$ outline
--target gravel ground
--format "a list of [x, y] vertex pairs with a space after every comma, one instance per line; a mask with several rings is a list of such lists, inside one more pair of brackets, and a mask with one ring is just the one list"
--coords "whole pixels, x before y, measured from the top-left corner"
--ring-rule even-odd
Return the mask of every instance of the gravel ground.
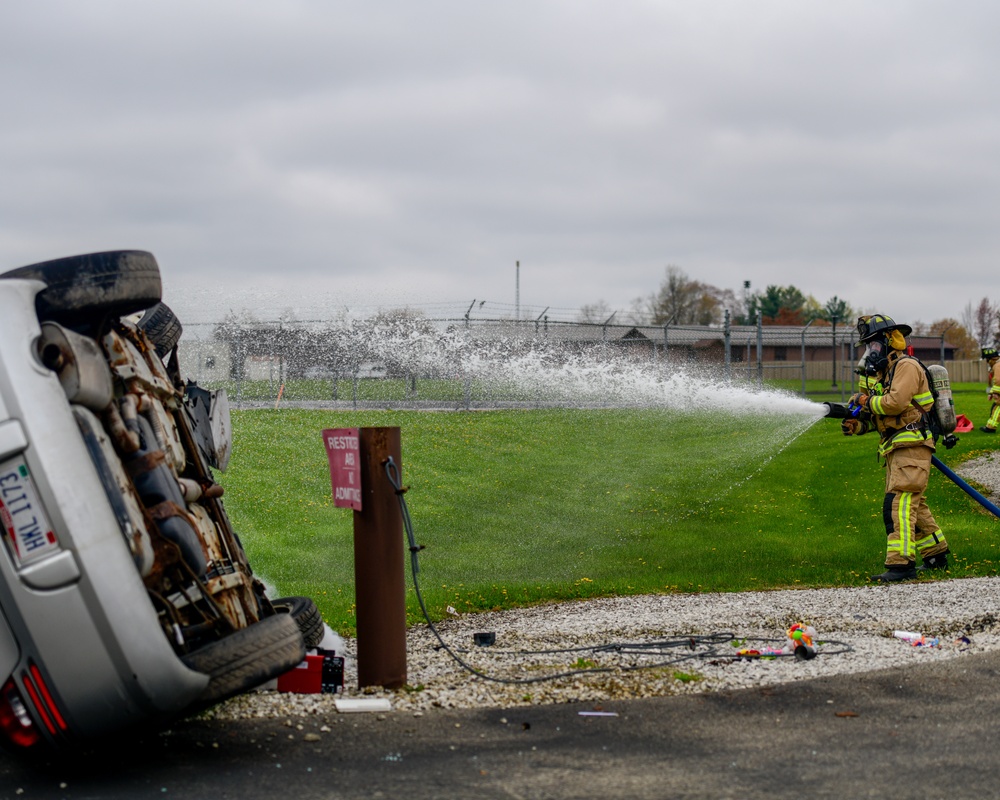
[[[966, 654], [1000, 649], [1000, 578], [939, 578], [935, 575], [902, 585], [717, 594], [683, 594], [600, 599], [457, 617], [440, 622], [437, 631], [455, 654], [491, 680], [474, 676], [455, 662], [426, 625], [413, 627], [407, 635], [409, 691], [358, 691], [354, 665], [355, 641], [347, 640], [338, 649], [346, 658], [344, 694], [297, 695], [266, 690], [239, 696], [207, 713], [218, 719], [301, 717], [336, 713], [336, 698], [376, 697], [389, 699], [393, 710], [419, 715], [432, 708], [485, 708], [581, 701], [599, 704], [618, 699], [736, 689], [962, 657]], [[779, 648], [788, 643], [786, 630], [796, 622], [813, 626], [819, 642], [816, 658], [802, 661], [789, 655], [772, 658], [738, 658], [740, 648]], [[981, 486], [1000, 487], [1000, 464], [988, 456], [962, 466], [962, 477]], [[896, 629], [924, 634], [926, 645], [915, 646], [892, 635]], [[474, 632], [495, 632], [496, 644], [486, 647], [473, 645]], [[721, 633], [717, 642], [706, 638]]]

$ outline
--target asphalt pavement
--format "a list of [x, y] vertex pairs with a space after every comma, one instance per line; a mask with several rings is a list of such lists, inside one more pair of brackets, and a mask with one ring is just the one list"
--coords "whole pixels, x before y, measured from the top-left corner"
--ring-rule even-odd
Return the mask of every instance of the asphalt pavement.
[[0, 796], [1, 800], [188, 798], [292, 799], [335, 798], [504, 798], [864, 798], [988, 798], [1000, 795], [1000, 653], [986, 653], [915, 667], [827, 678], [724, 693], [583, 704], [474, 710], [439, 710], [422, 714], [336, 714], [326, 717], [230, 722], [185, 720], [162, 732], [139, 735], [67, 756], [49, 757], [32, 764], [0, 753]]

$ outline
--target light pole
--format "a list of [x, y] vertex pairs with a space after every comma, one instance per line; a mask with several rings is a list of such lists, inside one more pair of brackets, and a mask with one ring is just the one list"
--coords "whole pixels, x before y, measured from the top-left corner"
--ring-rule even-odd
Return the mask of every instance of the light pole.
[[941, 365], [944, 366], [945, 362], [945, 335], [950, 328], [957, 324], [953, 322], [949, 325], [941, 332], [940, 339], [941, 339], [940, 346], [940, 357]]

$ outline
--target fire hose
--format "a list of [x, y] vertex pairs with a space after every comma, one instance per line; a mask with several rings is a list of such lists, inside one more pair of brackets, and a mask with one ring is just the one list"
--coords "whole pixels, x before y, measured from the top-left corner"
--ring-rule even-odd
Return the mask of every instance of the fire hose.
[[1000, 518], [1000, 509], [972, 487], [955, 473], [935, 456], [932, 456], [932, 464], [947, 477], [951, 480], [971, 497], [995, 516]]
[[[932, 464], [943, 474], [996, 517], [1000, 518], [1000, 509], [961, 478], [957, 474], [938, 459], [936, 455], [932, 455]], [[823, 404], [828, 408], [825, 416], [836, 419], [856, 418], [860, 410], [859, 406], [828, 402]], [[952, 445], [958, 439], [953, 437]]]

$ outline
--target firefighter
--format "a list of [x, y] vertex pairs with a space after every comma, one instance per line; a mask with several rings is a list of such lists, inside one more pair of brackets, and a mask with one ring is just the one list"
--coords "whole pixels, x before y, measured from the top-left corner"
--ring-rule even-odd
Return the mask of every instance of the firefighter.
[[876, 379], [882, 390], [878, 394], [861, 392], [852, 396], [851, 401], [862, 406], [862, 417], [845, 419], [842, 424], [844, 435], [859, 435], [874, 429], [880, 433], [879, 455], [884, 461], [886, 475], [883, 517], [887, 535], [886, 572], [870, 577], [873, 581], [884, 583], [913, 579], [917, 576], [916, 555], [922, 556], [922, 569], [947, 569], [949, 546], [926, 503], [925, 495], [935, 445], [926, 416], [933, 406], [933, 397], [923, 367], [918, 360], [905, 354], [905, 337], [913, 330], [908, 326], [895, 323], [889, 316], [878, 314], [859, 318], [857, 325], [860, 341], [868, 346], [865, 357], [865, 374]]
[[982, 359], [986, 360], [989, 368], [987, 380], [987, 395], [992, 404], [991, 410], [986, 424], [979, 429], [985, 433], [995, 433], [1000, 422], [1000, 370], [997, 366], [1000, 361], [1000, 354], [995, 347], [984, 347], [981, 352]]

